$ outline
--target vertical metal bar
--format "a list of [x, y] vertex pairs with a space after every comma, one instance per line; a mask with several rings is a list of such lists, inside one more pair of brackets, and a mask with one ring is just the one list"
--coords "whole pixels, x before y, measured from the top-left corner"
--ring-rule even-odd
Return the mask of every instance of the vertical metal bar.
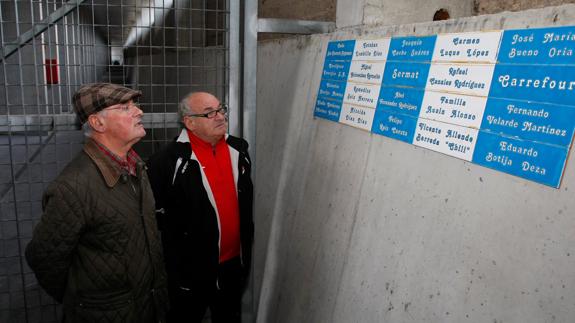
[[[169, 33], [166, 33], [166, 28], [168, 24], [166, 19], [168, 15], [167, 12], [169, 10], [174, 10], [174, 18], [175, 16], [175, 4], [173, 0], [171, 4], [172, 8], [167, 8], [165, 0], [162, 0], [162, 28], [163, 32], [162, 36], [163, 44], [163, 51], [162, 49], [163, 56], [163, 78], [164, 86], [160, 87], [163, 89], [163, 108], [164, 116], [167, 112], [168, 102], [168, 93], [167, 89], [169, 85], [171, 88], [171, 82], [168, 78], [169, 73], [166, 73], [167, 69], [167, 65], [168, 46], [167, 48], [168, 43], [168, 39], [166, 38]], [[174, 53], [178, 53], [175, 50]]]
[[[249, 151], [252, 161], [252, 182], [256, 182], [256, 121], [256, 103], [257, 85], [256, 81], [257, 73], [257, 38], [258, 0], [245, 0], [244, 7], [244, 36], [243, 63], [242, 118], [242, 128], [241, 132], [243, 136], [249, 143]], [[254, 271], [250, 271], [250, 285], [248, 289], [250, 294], [251, 304], [251, 310], [250, 317], [254, 323], [256, 319], [257, 307], [257, 302], [254, 298], [256, 294], [254, 290]], [[252, 268], [254, 262], [252, 256]]]
[[[148, 71], [149, 73], [148, 82], [150, 90], [149, 96], [150, 98], [150, 106], [153, 106], [155, 101], [154, 70], [154, 58], [153, 53], [154, 51], [152, 46], [153, 44], [152, 40], [153, 36], [151, 32], [152, 29], [150, 24], [153, 20], [154, 10], [155, 5], [154, 4], [154, 0], [149, 0], [147, 13], [148, 15], [147, 20], [142, 20], [148, 22], [143, 24], [142, 31], [142, 35], [147, 36], [148, 54]], [[141, 38], [142, 45], [145, 46], [145, 38]], [[139, 41], [137, 40], [136, 46], [139, 46]], [[139, 81], [137, 86], [137, 87], [141, 86]], [[137, 39], [140, 39], [139, 36]]]
[[[54, 97], [54, 91], [51, 85], [47, 85], [47, 78], [45, 77], [44, 81], [44, 86], [47, 92], [47, 97], [46, 108], [48, 113], [54, 113], [55, 109], [54, 106], [56, 101]], [[52, 38], [52, 30], [48, 28], [44, 34], [42, 35], [47, 34], [47, 37], [44, 38], [45, 43], [43, 44], [43, 48], [45, 49], [44, 53], [46, 53], [44, 59], [44, 63], [46, 58], [51, 59], [53, 54], [53, 50], [52, 45], [53, 47], [54, 42]], [[46, 12], [46, 16], [50, 16], [50, 2], [44, 6]]]
[[[32, 49], [33, 61], [33, 66], [35, 67], [34, 72], [34, 84], [38, 85], [40, 80], [38, 78], [38, 74], [36, 71], [37, 64], [39, 63], [37, 55], [37, 45], [36, 38], [31, 41], [33, 51]], [[30, 18], [32, 26], [32, 29], [35, 29], [36, 21], [34, 11], [34, 0], [30, 0], [28, 1], [30, 8]], [[38, 90], [39, 92], [39, 88], [37, 85], [34, 90], [36, 91], [35, 99], [36, 105], [36, 113], [40, 115], [40, 100]]]
[[70, 47], [75, 43], [69, 41], [72, 36], [73, 38], [73, 28], [71, 33], [69, 30], [72, 25], [74, 20], [72, 15], [67, 15], [63, 20], [64, 29], [65, 33], [64, 35], [65, 43], [65, 60], [64, 64], [65, 64], [66, 83], [63, 85], [66, 87], [68, 96], [69, 98], [72, 88], [71, 89], [72, 80], [71, 75], [73, 70], [73, 66], [71, 63], [70, 55], [71, 49]]
[[[105, 33], [108, 40], [110, 40], [110, 29], [111, 23], [109, 17], [110, 17], [109, 4], [109, 0], [106, 0], [106, 9], [105, 7], [106, 15], [106, 33]], [[106, 82], [112, 82], [112, 70], [110, 66], [112, 63], [111, 56], [109, 62], [108, 60], [107, 73], [107, 78]], [[112, 44], [108, 44], [108, 46], [114, 45]], [[111, 48], [109, 48], [109, 51], [111, 51]], [[97, 80], [100, 81], [102, 80]]]
[[[124, 36], [124, 24], [125, 8], [124, 3], [120, 3], [118, 6], [120, 11], [120, 23], [118, 27], [118, 29], [122, 36], [120, 42], [121, 43], [116, 45], [121, 46], [121, 51], [122, 59], [121, 63], [122, 69], [122, 79], [124, 84], [128, 82], [125, 81], [129, 80], [127, 72], [128, 73], [129, 72], [128, 65], [129, 62], [126, 59], [123, 44], [125, 44], [126, 40]], [[126, 86], [130, 86], [127, 83]]]
[[[144, 74], [140, 69], [140, 42], [139, 40], [141, 32], [139, 18], [137, 18], [135, 23], [136, 37], [133, 45], [135, 54], [134, 63], [133, 62], [134, 70], [134, 75], [136, 76], [131, 82], [135, 88], [140, 88], [140, 74]], [[135, 1], [131, 9], [136, 13], [138, 13], [137, 7], [137, 3]], [[152, 98], [151, 93], [150, 94], [150, 98]]]
[[[46, 56], [46, 52], [44, 44], [45, 42], [45, 35], [44, 37], [45, 32], [43, 32], [40, 36], [41, 58], [41, 62], [45, 62]], [[45, 106], [45, 113], [48, 114], [50, 113], [48, 105], [49, 99], [48, 89], [46, 85], [42, 86]], [[39, 9], [40, 21], [44, 20], [43, 14], [44, 6], [42, 2], [40, 0], [39, 5]], [[42, 71], [44, 78], [43, 80], [46, 80], [46, 73], [45, 69], [41, 69], [44, 71]]]
[[229, 47], [227, 63], [229, 67], [229, 80], [228, 86], [229, 92], [230, 120], [230, 133], [241, 138], [242, 134], [240, 123], [240, 84], [241, 86], [240, 69], [241, 64], [240, 61], [241, 56], [240, 49], [240, 1], [231, 0], [233, 1], [228, 1], [230, 7], [228, 30], [229, 30], [227, 39]]
[[[226, 82], [221, 78], [220, 73], [223, 73], [224, 77], [228, 74], [228, 66], [225, 61], [227, 50], [227, 43], [222, 40], [221, 45], [220, 44], [220, 38], [226, 34], [220, 25], [220, 21], [223, 17], [225, 20], [225, 13], [220, 5], [221, 0], [215, 0], [215, 10], [213, 15], [214, 19], [214, 30], [212, 33], [215, 37], [213, 46], [214, 48], [215, 55], [210, 55], [216, 58], [214, 62], [214, 81], [216, 85], [216, 96], [219, 96], [224, 102], [228, 102], [228, 90], [225, 84]], [[218, 66], [222, 58], [223, 60], [223, 66]], [[223, 54], [223, 57], [219, 56]]]
[[[73, 67], [70, 80], [73, 78], [74, 82], [69, 82], [75, 87], [80, 83], [79, 79], [79, 75], [81, 75], [79, 68], [79, 45], [78, 47], [80, 36], [79, 30], [80, 28], [80, 7], [75, 13], [72, 20], [72, 26], [71, 30], [72, 36], [71, 35], [72, 53], [72, 58], [70, 63]], [[70, 88], [69, 94], [73, 93], [71, 88]], [[70, 68], [67, 69], [70, 70]]]
[[[21, 242], [20, 221], [19, 207], [16, 194], [16, 181], [14, 159], [12, 148], [13, 148], [11, 129], [9, 132], [9, 139], [10, 159], [11, 167], [13, 200], [14, 204], [16, 228], [16, 235], [21, 278], [20, 279], [22, 286], [24, 312], [24, 316], [27, 323], [29, 319], [27, 310], [28, 306], [27, 296], [25, 290], [24, 265], [24, 261], [22, 257], [22, 253], [23, 247]], [[20, 14], [18, 8], [18, 2], [14, 0], [16, 34], [20, 36], [20, 23], [19, 18]], [[20, 96], [21, 104], [25, 111], [23, 90], [21, 85]], [[18, 60], [19, 66], [22, 66], [22, 55], [21, 51], [18, 51]], [[22, 70], [20, 67], [19, 72], [19, 80], [22, 85], [23, 79]], [[7, 115], [11, 115], [10, 107], [7, 107]], [[26, 138], [26, 155], [28, 154], [27, 135]], [[6, 96], [8, 96], [8, 92], [6, 92]], [[27, 165], [23, 165], [24, 168]]]
[[[192, 12], [187, 8], [184, 5], [181, 9], [177, 6], [182, 2], [174, 1], [174, 36], [174, 42], [173, 44], [175, 56], [175, 79], [173, 84], [176, 91], [175, 106], [176, 112], [178, 112], [179, 107], [178, 103], [183, 95], [180, 92], [180, 88], [179, 84], [180, 80], [180, 72], [181, 68], [180, 64], [180, 59], [181, 49], [179, 45], [181, 41], [185, 41], [182, 39], [180, 39], [180, 20], [183, 20], [184, 14], [188, 14]], [[164, 115], [163, 126], [163, 130], [161, 139], [165, 140], [169, 140], [168, 133], [167, 124], [167, 120], [166, 115]], [[186, 50], [189, 50], [190, 44], [188, 44]]]
[[[242, 132], [244, 137], [250, 144], [250, 153], [252, 160], [252, 167], [255, 167], [256, 153], [255, 149], [256, 143], [256, 104], [257, 84], [256, 80], [257, 74], [257, 24], [258, 0], [246, 0], [245, 4], [244, 13], [245, 24], [244, 31], [243, 82], [243, 113]], [[255, 171], [251, 174], [255, 182]]]
[[227, 0], [218, 0], [217, 26], [218, 30], [217, 34], [217, 43], [222, 45], [222, 49], [219, 54], [220, 58], [218, 62], [224, 66], [220, 66], [216, 65], [216, 73], [220, 89], [224, 94], [225, 102], [229, 102], [230, 89], [229, 84], [229, 72], [230, 74], [229, 53], [230, 48], [229, 39], [229, 5]]
[[[55, 23], [53, 26], [54, 34], [55, 51], [54, 58], [55, 56], [57, 66], [62, 63], [61, 57], [60, 59], [61, 53], [60, 51], [61, 47], [59, 33], [59, 23]], [[52, 86], [58, 90], [55, 94], [57, 98], [57, 102], [55, 102], [57, 109], [55, 109], [54, 113], [62, 113], [62, 94], [61, 89], [60, 82], [59, 82]], [[54, 3], [54, 11], [58, 10], [56, 2]], [[60, 80], [61, 78], [60, 73], [58, 73]]]
[[93, 67], [93, 70], [91, 75], [90, 82], [97, 82], [97, 76], [98, 78], [97, 71], [97, 57], [96, 53], [98, 48], [97, 47], [96, 26], [96, 21], [94, 3], [92, 3], [92, 12], [91, 10], [92, 15], [91, 20], [92, 18], [92, 30], [91, 37], [92, 45], [92, 49], [91, 51], [92, 55], [91, 59], [92, 59], [91, 63]]
[[[202, 85], [204, 91], [209, 90], [208, 77], [206, 57], [206, 50], [208, 43], [207, 33], [208, 27], [208, 19], [207, 14], [208, 16], [207, 7], [207, 0], [202, 0], [202, 8], [203, 26], [202, 24], [203, 32], [203, 40], [202, 38], [203, 43], [201, 47], [202, 67], [202, 77], [203, 87]], [[216, 95], [218, 94], [213, 93]]]
[[[186, 93], [181, 93], [180, 99], [184, 96], [190, 92], [190, 89], [194, 91], [198, 89], [195, 88], [197, 80], [197, 77], [195, 82], [192, 76], [197, 73], [196, 56], [196, 51], [197, 47], [193, 44], [201, 40], [201, 35], [195, 33], [196, 29], [201, 27], [201, 16], [197, 13], [201, 13], [201, 9], [193, 5], [196, 2], [190, 1], [187, 15], [187, 20], [185, 24], [186, 28], [185, 34], [187, 38], [188, 54], [184, 58], [186, 65], [188, 68], [188, 75], [183, 78], [190, 83], [186, 84], [190, 87], [185, 89]], [[196, 41], [196, 36], [198, 36], [198, 41]]]
[[86, 24], [79, 24], [79, 40], [78, 44], [80, 44], [80, 59], [79, 63], [81, 74], [80, 85], [86, 83], [89, 75], [89, 66], [87, 57], [89, 53], [87, 53], [87, 49], [89, 45], [88, 28]]

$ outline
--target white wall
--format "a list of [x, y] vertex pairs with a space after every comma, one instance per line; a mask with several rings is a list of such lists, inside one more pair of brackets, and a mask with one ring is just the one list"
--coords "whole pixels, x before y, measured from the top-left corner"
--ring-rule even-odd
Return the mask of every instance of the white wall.
[[468, 18], [454, 21], [371, 28], [353, 28], [326, 35], [306, 36], [260, 43], [258, 55], [258, 127], [257, 132], [255, 286], [259, 300], [258, 322], [433, 322], [450, 323], [473, 322], [508, 323], [573, 322], [575, 317], [575, 198], [575, 163], [568, 161], [561, 188], [555, 189], [391, 139], [325, 120], [312, 117], [328, 40], [410, 35], [431, 35], [441, 33], [575, 24], [575, 4], [567, 6]]

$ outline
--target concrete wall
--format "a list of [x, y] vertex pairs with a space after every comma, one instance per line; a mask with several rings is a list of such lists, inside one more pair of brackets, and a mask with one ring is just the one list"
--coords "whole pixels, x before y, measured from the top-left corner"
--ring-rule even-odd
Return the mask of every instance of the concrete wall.
[[468, 18], [443, 22], [369, 28], [353, 28], [326, 35], [308, 36], [260, 43], [258, 55], [258, 98], [256, 195], [255, 298], [258, 305], [258, 322], [435, 322], [450, 323], [473, 322], [508, 323], [573, 322], [575, 317], [575, 219], [574, 215], [575, 163], [568, 161], [561, 189], [554, 189], [424, 149], [326, 120], [313, 118], [313, 109], [321, 74], [326, 45], [329, 40], [409, 35], [429, 35], [441, 33], [575, 24], [575, 4], [558, 7]]
[[472, 16], [474, 12], [474, 0], [445, 0], [423, 1], [370, 0], [339, 0], [337, 4], [337, 16], [336, 23], [338, 28], [361, 25], [383, 25], [387, 26], [408, 23], [427, 22], [432, 21], [436, 11], [443, 8], [449, 12], [451, 18], [458, 18]]
[[480, 15], [499, 13], [505, 11], [517, 11], [573, 3], [575, 0], [450, 0], [416, 1], [374, 0], [337, 0], [337, 24], [338, 28], [361, 25], [392, 25], [432, 21], [434, 13], [441, 8], [448, 11], [452, 19]]
[[335, 21], [336, 4], [338, 0], [292, 0], [288, 2], [284, 0], [258, 0], [258, 16], [261, 18], [274, 18], [293, 19], [308, 20], [331, 21]]
[[548, 6], [556, 6], [571, 3], [575, 3], [575, 0], [475, 0], [475, 8], [476, 14], [489, 14], [498, 13], [504, 11], [517, 11], [529, 9], [540, 8]]

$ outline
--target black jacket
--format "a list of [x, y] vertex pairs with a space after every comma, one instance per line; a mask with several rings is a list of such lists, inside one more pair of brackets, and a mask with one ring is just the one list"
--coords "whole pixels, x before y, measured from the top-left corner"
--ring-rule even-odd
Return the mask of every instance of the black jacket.
[[[218, 221], [214, 206], [210, 200], [211, 191], [196, 156], [192, 151], [187, 133], [185, 128], [179, 137], [149, 159], [148, 164], [148, 172], [156, 202], [156, 210], [163, 243], [171, 297], [177, 294], [178, 289], [189, 290], [209, 290], [217, 285], [217, 269], [219, 261], [219, 247], [220, 235]], [[251, 163], [248, 153], [248, 144], [245, 140], [229, 135], [226, 140], [230, 149], [233, 171], [237, 186], [240, 220], [241, 258], [245, 280], [250, 268], [254, 228], [253, 227], [253, 188], [251, 178]]]
[[156, 323], [163, 318], [168, 305], [167, 284], [160, 238], [155, 219], [153, 197], [142, 161], [138, 167], [138, 177], [122, 174], [120, 167], [103, 154], [92, 140], [88, 139], [83, 149], [48, 188], [43, 197], [43, 214], [26, 249], [26, 258], [40, 285], [59, 302], [63, 303], [65, 322]]

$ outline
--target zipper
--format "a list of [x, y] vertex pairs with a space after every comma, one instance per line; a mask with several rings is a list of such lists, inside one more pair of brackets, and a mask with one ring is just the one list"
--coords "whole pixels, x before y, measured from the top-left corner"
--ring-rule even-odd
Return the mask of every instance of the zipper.
[[143, 177], [144, 167], [143, 162], [138, 162], [137, 167], [137, 178], [139, 183], [140, 193], [138, 197], [137, 191], [131, 178], [128, 178], [128, 181], [139, 203], [139, 216], [144, 235], [147, 252], [151, 267], [151, 283], [150, 290], [152, 301], [156, 305], [155, 287], [156, 283], [156, 265], [153, 259], [151, 251], [150, 243], [148, 235], [147, 227], [145, 223], [144, 212], [143, 208], [144, 200], [144, 196]]

